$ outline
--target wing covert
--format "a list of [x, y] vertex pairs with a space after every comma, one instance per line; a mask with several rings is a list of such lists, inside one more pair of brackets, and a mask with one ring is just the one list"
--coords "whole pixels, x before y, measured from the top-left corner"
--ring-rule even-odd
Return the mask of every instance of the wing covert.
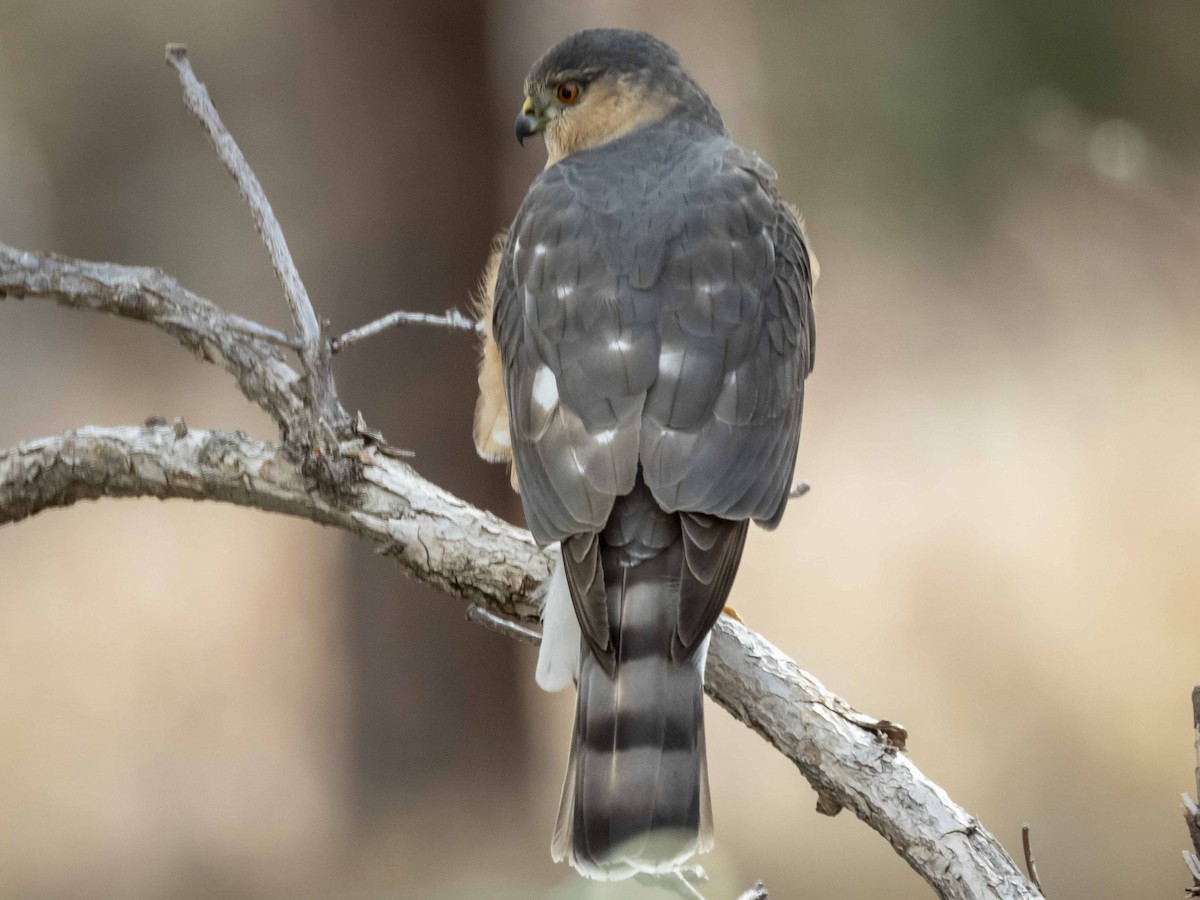
[[769, 527], [779, 522], [790, 489], [803, 404], [803, 382], [813, 362], [812, 277], [810, 259], [798, 221], [774, 187], [774, 172], [755, 155], [727, 144], [719, 170], [706, 181], [701, 194], [684, 205], [685, 217], [670, 247], [660, 286], [662, 301], [660, 373], [647, 395], [639, 449], [648, 485], [664, 508], [739, 520], [752, 518]]
[[[660, 134], [655, 139], [625, 140], [569, 157], [538, 176], [509, 232], [496, 284], [493, 331], [502, 359], [514, 461], [529, 527], [540, 544], [562, 539], [571, 594], [587, 641], [605, 664], [611, 655], [603, 575], [596, 563], [598, 541], [612, 541], [639, 520], [629, 514], [635, 488], [666, 513], [677, 513], [685, 561], [680, 575], [678, 622], [671, 655], [680, 663], [697, 650], [722, 608], [739, 561], [749, 518], [773, 528], [783, 513], [791, 485], [803, 405], [803, 384], [813, 362], [812, 265], [799, 222], [776, 190], [773, 171], [758, 158], [723, 138]], [[623, 498], [622, 515], [612, 515], [617, 497]]]

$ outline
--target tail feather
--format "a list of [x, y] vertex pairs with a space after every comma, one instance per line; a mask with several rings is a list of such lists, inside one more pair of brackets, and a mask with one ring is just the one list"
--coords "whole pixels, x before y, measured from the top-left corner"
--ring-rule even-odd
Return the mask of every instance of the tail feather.
[[605, 553], [605, 589], [616, 660], [611, 676], [585, 645], [582, 656], [572, 748], [552, 850], [556, 860], [566, 856], [584, 875], [609, 880], [628, 877], [640, 871], [659, 871], [677, 866], [693, 854], [712, 847], [712, 831], [703, 728], [703, 669], [708, 643], [679, 665], [672, 660], [671, 648], [678, 622], [683, 543], [678, 539], [659, 554], [631, 565], [614, 553]]

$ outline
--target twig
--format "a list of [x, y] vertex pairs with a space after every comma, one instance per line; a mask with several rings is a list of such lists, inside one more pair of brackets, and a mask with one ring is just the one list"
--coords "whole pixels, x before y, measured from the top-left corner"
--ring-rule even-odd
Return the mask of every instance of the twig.
[[648, 887], [659, 888], [687, 900], [706, 900], [695, 885], [708, 882], [708, 875], [700, 865], [691, 865], [659, 873], [638, 873], [633, 880]]
[[226, 313], [227, 327], [251, 337], [254, 337], [282, 348], [298, 351], [303, 350], [303, 345], [300, 339], [232, 313]]
[[203, 126], [224, 166], [234, 179], [249, 209], [255, 226], [266, 248], [287, 300], [293, 321], [299, 330], [302, 343], [301, 355], [317, 411], [322, 424], [332, 429], [341, 427], [347, 421], [334, 389], [329, 347], [322, 337], [320, 324], [289, 250], [281, 229], [259, 181], [236, 143], [222, 122], [203, 84], [198, 81], [192, 69], [185, 45], [173, 43], [166, 46], [166, 61], [178, 72], [186, 106]]
[[1022, 841], [1026, 870], [1031, 881], [1041, 892], [1042, 889], [1036, 865], [1036, 860], [1032, 854], [1030, 836], [1030, 825], [1024, 822], [1021, 827]]
[[320, 339], [319, 321], [296, 268], [277, 220], [257, 178], [240, 149], [222, 122], [203, 84], [196, 78], [187, 55], [187, 45], [173, 43], [166, 46], [166, 60], [178, 73], [184, 93], [185, 104], [203, 126], [214, 146], [219, 158], [236, 182], [243, 197], [249, 207], [254, 224], [267, 249], [277, 276], [284, 290], [294, 321], [305, 344], [316, 345]]
[[466, 619], [471, 622], [482, 626], [503, 635], [535, 646], [540, 645], [542, 636], [541, 632], [525, 625], [497, 615], [480, 606], [472, 605], [467, 608]]
[[482, 329], [483, 324], [470, 319], [455, 308], [451, 308], [442, 316], [417, 312], [397, 311], [354, 329], [348, 331], [330, 342], [331, 353], [337, 354], [348, 346], [397, 326], [413, 324], [479, 333]]

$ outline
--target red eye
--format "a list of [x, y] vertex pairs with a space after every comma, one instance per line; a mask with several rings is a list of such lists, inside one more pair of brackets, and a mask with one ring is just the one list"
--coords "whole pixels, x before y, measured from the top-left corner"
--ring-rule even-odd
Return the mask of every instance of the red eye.
[[581, 87], [577, 82], [569, 81], [559, 85], [556, 90], [556, 96], [559, 101], [565, 105], [572, 105], [578, 100], [581, 94]]

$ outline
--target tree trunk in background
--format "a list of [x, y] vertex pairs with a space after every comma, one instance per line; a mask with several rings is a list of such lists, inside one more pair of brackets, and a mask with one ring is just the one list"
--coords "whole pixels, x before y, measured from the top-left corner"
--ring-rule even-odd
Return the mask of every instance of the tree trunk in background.
[[[357, 59], [345, 94], [331, 99], [356, 103], [355, 121], [372, 120], [379, 145], [367, 153], [372, 171], [363, 171], [357, 158], [344, 169], [350, 190], [329, 192], [333, 203], [362, 202], [361, 243], [342, 249], [368, 264], [369, 281], [357, 270], [350, 281], [327, 286], [323, 296], [337, 297], [339, 326], [360, 323], [397, 308], [440, 312], [453, 303], [464, 310], [491, 239], [506, 217], [489, 199], [495, 194], [497, 145], [508, 133], [498, 133], [487, 114], [485, 20], [480, 3], [455, 2], [432, 5], [341, 5], [327, 10], [328, 27], [319, 30], [333, 60]], [[420, 596], [428, 590], [398, 577], [393, 566], [357, 545], [347, 552], [345, 601], [347, 660], [350, 675], [354, 802], [362, 816], [384, 816], [437, 781], [449, 779], [468, 792], [510, 802], [522, 793], [523, 728], [515, 680], [533, 673], [517, 670], [517, 647], [480, 629], [463, 627], [455, 607]], [[368, 341], [338, 363], [348, 405], [362, 404], [370, 420], [395, 444], [415, 451], [419, 471], [512, 521], [521, 514], [503, 468], [484, 465], [470, 443], [476, 371], [476, 342], [463, 336], [402, 329]], [[488, 741], [463, 739], [466, 734], [495, 736]]]

